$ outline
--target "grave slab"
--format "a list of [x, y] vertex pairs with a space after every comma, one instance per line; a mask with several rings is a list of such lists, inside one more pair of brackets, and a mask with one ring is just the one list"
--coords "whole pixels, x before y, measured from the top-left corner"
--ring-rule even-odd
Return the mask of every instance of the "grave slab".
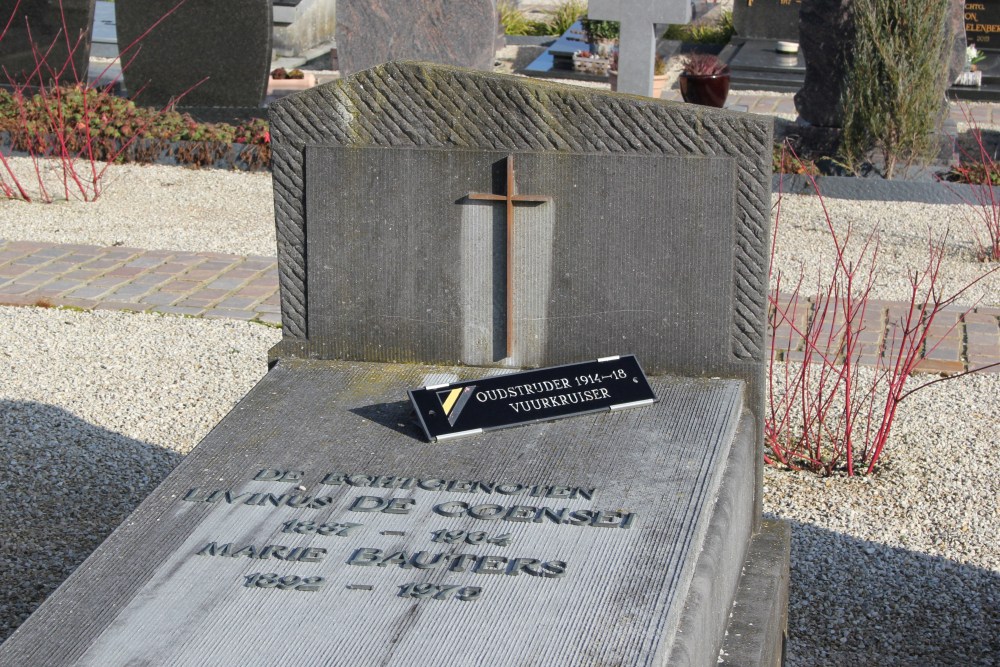
[[799, 42], [799, 11], [803, 0], [735, 0], [733, 7], [733, 22], [736, 33], [740, 38], [790, 41]]
[[[80, 569], [0, 649], [3, 664], [100, 665], [141, 663], [153, 657], [162, 664], [476, 665], [665, 664], [672, 651], [695, 652], [696, 637], [676, 634], [691, 593], [703, 541], [722, 529], [741, 563], [751, 532], [753, 428], [737, 381], [661, 377], [651, 380], [661, 402], [649, 407], [497, 432], [446, 445], [423, 442], [399, 388], [420, 385], [435, 377], [473, 378], [478, 369], [295, 360], [279, 363]], [[746, 511], [725, 526], [712, 524], [719, 495], [733, 495]], [[406, 597], [409, 583], [432, 585], [432, 590], [446, 599]], [[715, 627], [724, 627], [730, 608], [715, 608]], [[286, 589], [269, 585], [270, 572], [286, 578]], [[505, 544], [478, 543], [479, 531]], [[711, 639], [715, 659], [722, 636]], [[722, 486], [728, 468], [738, 473]]]
[[503, 35], [499, 23], [496, 0], [424, 0], [420, 2], [404, 3], [382, 0], [337, 0], [336, 38], [339, 68], [344, 76], [393, 60], [414, 60], [453, 65], [488, 71], [492, 69], [496, 51], [503, 46]]

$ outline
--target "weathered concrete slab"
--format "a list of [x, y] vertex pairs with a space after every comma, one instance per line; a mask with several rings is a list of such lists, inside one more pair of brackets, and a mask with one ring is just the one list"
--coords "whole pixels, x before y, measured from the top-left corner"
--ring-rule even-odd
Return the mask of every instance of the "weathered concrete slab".
[[[652, 379], [661, 403], [645, 408], [502, 431], [445, 445], [420, 441], [402, 389], [449, 376], [472, 377], [477, 369], [296, 361], [280, 362], [81, 568], [0, 649], [0, 664], [47, 665], [173, 664], [494, 665], [664, 664], [669, 654], [693, 639], [676, 635], [683, 609], [701, 603], [689, 600], [701, 547], [709, 534], [724, 531], [740, 562], [751, 532], [749, 511], [714, 528], [716, 497], [752, 497], [752, 424], [742, 411], [742, 385], [735, 381], [668, 378]], [[316, 591], [245, 586], [254, 573], [309, 578]], [[511, 536], [509, 545], [433, 542], [439, 531], [483, 531], [488, 537]], [[446, 599], [400, 597], [409, 582], [459, 587]], [[723, 626], [729, 616], [729, 602], [714, 609], [714, 626]], [[736, 470], [733, 489], [722, 480], [726, 469]], [[381, 504], [386, 511], [356, 511]]]

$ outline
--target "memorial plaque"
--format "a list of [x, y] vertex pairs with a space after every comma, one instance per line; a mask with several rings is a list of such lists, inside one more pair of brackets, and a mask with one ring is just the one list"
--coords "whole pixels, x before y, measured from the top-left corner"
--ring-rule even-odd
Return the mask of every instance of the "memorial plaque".
[[799, 42], [799, 12], [802, 0], [735, 0], [733, 7], [733, 22], [736, 33], [740, 38], [749, 39], [783, 40], [795, 42]]
[[1000, 3], [995, 0], [981, 0], [977, 2], [965, 2], [965, 28], [967, 40], [976, 45], [979, 50], [1000, 50]]
[[649, 405], [656, 399], [636, 358], [632, 355], [603, 358], [595, 361], [548, 368], [458, 383], [439, 384], [408, 392], [428, 440], [436, 441], [479, 434], [491, 430], [603, 411], [612, 411]]

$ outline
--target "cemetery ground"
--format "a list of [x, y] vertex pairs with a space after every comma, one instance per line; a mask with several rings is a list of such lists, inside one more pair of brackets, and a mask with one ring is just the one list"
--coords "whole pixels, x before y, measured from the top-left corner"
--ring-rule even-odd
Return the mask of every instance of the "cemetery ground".
[[[44, 297], [44, 268], [95, 246], [116, 252], [97, 273], [76, 268], [80, 285], [101, 285], [99, 276], [117, 273], [126, 282], [191, 254], [204, 254], [201, 266], [224, 265], [234, 257], [269, 257], [275, 244], [270, 175], [164, 167], [115, 166], [105, 194], [97, 203], [28, 204], [14, 201], [0, 202], [0, 291], [0, 302], [21, 305], [0, 307], [0, 446], [3, 452], [0, 569], [0, 637], [9, 635], [266, 372], [267, 350], [281, 338], [277, 328], [207, 312], [205, 317], [123, 312], [125, 296], [91, 297], [85, 308], [39, 306], [60, 304], [60, 297]], [[990, 664], [1000, 650], [1000, 551], [994, 538], [1000, 528], [1000, 490], [995, 439], [1000, 403], [1000, 373], [992, 372], [936, 384], [905, 401], [882, 464], [874, 476], [823, 478], [771, 468], [765, 470], [765, 514], [792, 521], [792, 578], [788, 656], [789, 665]], [[830, 200], [825, 201], [837, 226], [852, 221], [859, 236], [877, 223], [883, 228], [883, 278], [875, 287], [874, 299], [899, 300], [906, 297], [905, 266], [918, 266], [929, 235], [949, 230], [944, 287], [951, 290], [986, 270], [975, 258], [964, 206]], [[811, 196], [785, 196], [777, 264], [788, 275], [798, 275], [800, 262], [809, 273], [831, 261], [819, 199]], [[998, 359], [996, 307], [1000, 305], [1000, 281], [991, 280], [962, 302], [993, 309], [993, 353]], [[31, 265], [37, 280], [28, 292], [10, 291], [18, 263]], [[219, 281], [211, 270], [186, 267], [188, 283]]]

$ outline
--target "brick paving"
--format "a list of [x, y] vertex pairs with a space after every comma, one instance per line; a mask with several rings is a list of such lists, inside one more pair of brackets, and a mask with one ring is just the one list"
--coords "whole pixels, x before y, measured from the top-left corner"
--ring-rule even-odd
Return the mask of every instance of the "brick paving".
[[251, 256], [247, 257], [217, 253], [197, 253], [173, 251], [152, 251], [133, 248], [59, 244], [0, 240], [0, 305], [63, 307], [79, 308], [85, 310], [108, 309], [254, 321], [272, 325], [281, 324], [277, 279], [277, 262], [275, 257]]
[[[106, 309], [252, 321], [272, 325], [280, 324], [276, 258], [271, 257], [147, 250], [128, 248], [0, 240], [0, 305], [17, 306], [70, 307], [86, 310]], [[953, 308], [941, 313], [932, 327], [929, 343], [920, 352], [919, 371], [952, 374], [1000, 362], [1000, 308], [983, 307], [967, 313]], [[863, 364], [874, 364], [880, 354], [886, 359], [899, 343], [898, 323], [908, 314], [905, 304], [872, 300], [866, 312], [855, 355]], [[821, 311], [814, 300], [801, 300], [794, 305], [788, 295], [781, 295], [778, 306], [788, 313], [788, 321], [778, 325], [775, 340], [778, 357], [800, 360], [806, 355], [801, 333], [811, 324], [820, 336], [831, 338], [840, 334], [835, 323], [818, 321], [816, 313]], [[1000, 372], [999, 366], [985, 372]]]

